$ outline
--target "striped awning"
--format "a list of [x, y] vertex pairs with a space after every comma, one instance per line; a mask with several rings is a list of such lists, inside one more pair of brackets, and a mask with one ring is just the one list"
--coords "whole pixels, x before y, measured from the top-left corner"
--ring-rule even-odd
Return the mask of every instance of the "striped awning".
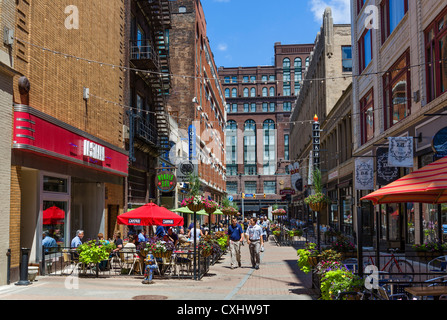
[[447, 203], [447, 156], [441, 159], [407, 175], [380, 189], [360, 199], [373, 201], [374, 204], [399, 203], [411, 202], [418, 203], [427, 203], [434, 204]]

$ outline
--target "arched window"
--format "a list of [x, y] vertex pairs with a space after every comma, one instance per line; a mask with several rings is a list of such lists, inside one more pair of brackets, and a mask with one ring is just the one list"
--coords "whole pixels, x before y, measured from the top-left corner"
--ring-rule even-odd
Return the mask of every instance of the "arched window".
[[268, 95], [268, 90], [265, 86], [262, 90], [262, 95], [263, 97], [267, 97]]
[[225, 135], [226, 135], [226, 153], [227, 173], [229, 175], [237, 175], [237, 123], [233, 120], [229, 120], [227, 123]]
[[264, 121], [263, 126], [264, 143], [263, 166], [263, 175], [274, 175], [276, 168], [276, 155], [275, 132], [275, 124], [273, 120], [269, 119]]
[[234, 88], [232, 90], [232, 98], [236, 98], [237, 96], [237, 90], [238, 89]]
[[283, 61], [283, 68], [290, 68], [290, 59], [288, 58], [284, 58]]
[[274, 97], [275, 95], [275, 88], [274, 87], [270, 87], [269, 92], [269, 96]]
[[257, 170], [256, 169], [256, 123], [252, 120], [247, 120], [244, 125], [244, 173], [247, 175], [255, 175]]
[[305, 61], [305, 67], [308, 68], [310, 63], [310, 57], [307, 57]]
[[231, 89], [227, 88], [225, 90], [225, 97], [228, 98], [230, 97], [230, 90]]
[[251, 88], [251, 91], [250, 96], [252, 97], [256, 97], [256, 89], [255, 88]]
[[290, 92], [291, 84], [290, 85], [291, 77], [290, 64], [290, 60], [289, 58], [285, 58], [283, 61], [283, 96], [290, 96]]
[[244, 88], [243, 92], [243, 96], [245, 97], [249, 97], [249, 89], [248, 88]]
[[296, 58], [294, 62], [295, 74], [295, 83], [301, 81], [302, 79], [302, 59], [300, 58]]

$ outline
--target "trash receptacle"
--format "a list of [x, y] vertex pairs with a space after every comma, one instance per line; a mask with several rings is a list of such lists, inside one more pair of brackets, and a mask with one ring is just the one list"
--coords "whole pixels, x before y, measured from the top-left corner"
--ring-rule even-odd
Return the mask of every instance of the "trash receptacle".
[[27, 285], [31, 284], [31, 283], [28, 278], [28, 266], [30, 249], [28, 248], [21, 248], [21, 252], [20, 271], [20, 280], [14, 285]]

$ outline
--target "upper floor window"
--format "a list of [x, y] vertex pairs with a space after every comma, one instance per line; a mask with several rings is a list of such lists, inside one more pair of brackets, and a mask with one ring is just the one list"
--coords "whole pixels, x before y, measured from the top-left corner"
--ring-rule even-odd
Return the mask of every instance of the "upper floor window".
[[230, 83], [230, 77], [225, 77], [224, 79], [224, 83]]
[[225, 90], [225, 97], [228, 98], [230, 97], [230, 90], [231, 89], [227, 88]]
[[283, 61], [283, 68], [290, 68], [290, 59], [288, 58], [284, 58]]
[[403, 18], [408, 10], [408, 0], [384, 0], [381, 5], [382, 30], [382, 41], [383, 43], [394, 30]]
[[310, 63], [310, 57], [307, 57], [305, 60], [305, 67], [308, 68]]
[[432, 23], [425, 31], [426, 60], [427, 84], [427, 101], [430, 102], [447, 91], [447, 7]]
[[275, 95], [275, 88], [274, 87], [270, 87], [269, 91], [269, 95], [270, 97], [274, 97]]
[[384, 110], [385, 130], [397, 123], [408, 116], [410, 112], [411, 102], [410, 71], [408, 67], [410, 65], [409, 52], [407, 51], [390, 69], [383, 77], [384, 91]]
[[352, 47], [350, 46], [342, 46], [342, 72], [352, 72]]
[[245, 97], [249, 97], [249, 89], [248, 88], [244, 88], [243, 92], [243, 96]]
[[262, 95], [263, 97], [267, 97], [268, 95], [268, 90], [265, 86], [263, 89], [262, 87]]
[[243, 83], [248, 83], [249, 81], [249, 76], [244, 76], [243, 79]]
[[364, 144], [370, 140], [374, 137], [374, 109], [373, 90], [372, 90], [362, 98], [360, 102], [361, 118], [360, 116], [361, 126], [361, 143]]
[[232, 90], [232, 95], [231, 96], [232, 98], [236, 98], [237, 96], [237, 90], [238, 89], [234, 88]]
[[360, 72], [362, 72], [369, 64], [372, 60], [372, 34], [371, 29], [368, 29], [363, 35], [360, 39], [359, 44], [358, 42], [359, 50], [359, 62]]
[[292, 103], [290, 102], [284, 102], [283, 105], [283, 111], [289, 112], [291, 111], [291, 107]]
[[250, 91], [250, 96], [252, 97], [256, 97], [256, 89], [255, 88], [251, 88]]
[[295, 72], [295, 78], [294, 76], [295, 83], [301, 81], [302, 79], [302, 62], [301, 58], [296, 58], [294, 62]]

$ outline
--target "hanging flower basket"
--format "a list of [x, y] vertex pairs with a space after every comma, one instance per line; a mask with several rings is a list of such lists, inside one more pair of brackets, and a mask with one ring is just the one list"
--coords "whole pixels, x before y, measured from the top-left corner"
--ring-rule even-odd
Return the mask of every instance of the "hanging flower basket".
[[234, 215], [238, 213], [237, 209], [236, 209], [232, 207], [226, 207], [222, 209], [223, 214], [228, 215]]
[[282, 216], [286, 215], [286, 211], [285, 210], [280, 208], [280, 209], [273, 210], [272, 213], [274, 215]]
[[314, 211], [319, 212], [326, 210], [327, 207], [327, 203], [325, 202], [317, 202], [315, 203], [309, 203], [309, 207]]
[[209, 214], [211, 214], [215, 212], [218, 207], [218, 203], [212, 200], [206, 199], [205, 198], [203, 202], [204, 208], [204, 210]]
[[172, 255], [172, 251], [168, 251], [164, 252], [159, 252], [153, 253], [153, 256], [156, 258], [170, 258]]
[[203, 204], [194, 204], [192, 203], [187, 205], [188, 209], [194, 212], [197, 212], [203, 209]]

